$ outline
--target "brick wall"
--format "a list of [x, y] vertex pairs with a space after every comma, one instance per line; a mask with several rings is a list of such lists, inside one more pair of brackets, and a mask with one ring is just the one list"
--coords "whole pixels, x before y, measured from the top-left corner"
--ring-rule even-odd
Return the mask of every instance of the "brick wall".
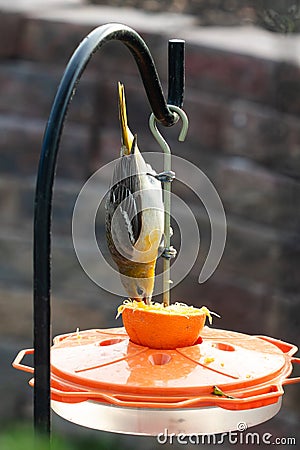
[[[176, 140], [178, 129], [163, 130], [175, 154], [190, 160], [208, 175], [217, 189], [224, 204], [228, 223], [228, 237], [224, 256], [214, 276], [202, 286], [197, 281], [201, 265], [208, 249], [210, 236], [208, 219], [203, 208], [190, 192], [174, 182], [173, 190], [189, 204], [198, 220], [201, 232], [202, 246], [198, 260], [188, 277], [174, 290], [173, 297], [195, 305], [205, 304], [222, 315], [220, 327], [244, 332], [269, 335], [299, 344], [299, 210], [298, 206], [300, 154], [300, 74], [296, 50], [298, 37], [282, 37], [251, 29], [200, 29], [191, 16], [152, 14], [134, 10], [83, 6], [80, 1], [65, 4], [54, 0], [45, 6], [33, 1], [12, 10], [0, 1], [0, 188], [1, 210], [0, 245], [0, 312], [1, 354], [8, 364], [19, 347], [31, 346], [32, 232], [32, 221], [35, 180], [43, 132], [57, 87], [69, 57], [80, 41], [94, 26], [113, 21], [125, 22], [142, 34], [150, 48], [165, 88], [167, 40], [173, 37], [186, 38], [186, 92], [184, 108], [191, 119], [186, 143], [180, 145]], [[61, 143], [54, 197], [53, 234], [53, 334], [86, 328], [115, 326], [114, 315], [120, 300], [97, 287], [85, 274], [78, 263], [71, 240], [71, 222], [72, 212], [78, 193], [90, 174], [118, 155], [119, 135], [116, 96], [116, 84], [119, 79], [126, 85], [130, 123], [144, 149], [159, 150], [146, 126], [150, 110], [134, 63], [127, 50], [118, 43], [110, 43], [94, 56], [83, 76], [70, 108]], [[0, 417], [27, 416], [31, 403], [24, 376], [13, 371], [1, 382], [1, 395], [8, 391], [12, 396], [0, 405]], [[295, 434], [295, 421], [299, 420], [299, 388], [290, 385], [285, 395], [283, 410], [273, 422], [257, 428], [266, 431], [282, 429], [291, 435]], [[99, 217], [99, 231], [103, 230], [103, 218]], [[18, 409], [20, 398], [26, 406]], [[13, 378], [16, 388], [10, 387]], [[104, 179], [102, 188], [108, 184]]]

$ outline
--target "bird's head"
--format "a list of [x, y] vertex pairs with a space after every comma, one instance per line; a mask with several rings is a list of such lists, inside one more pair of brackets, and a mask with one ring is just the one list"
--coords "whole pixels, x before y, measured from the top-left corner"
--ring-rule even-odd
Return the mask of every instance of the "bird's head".
[[147, 269], [147, 271], [140, 275], [145, 275], [142, 277], [137, 277], [139, 271], [135, 270], [133, 272], [130, 270], [123, 270], [123, 273], [120, 273], [121, 281], [125, 288], [128, 295], [132, 300], [143, 301], [147, 304], [150, 304], [154, 287], [154, 266], [150, 265]]

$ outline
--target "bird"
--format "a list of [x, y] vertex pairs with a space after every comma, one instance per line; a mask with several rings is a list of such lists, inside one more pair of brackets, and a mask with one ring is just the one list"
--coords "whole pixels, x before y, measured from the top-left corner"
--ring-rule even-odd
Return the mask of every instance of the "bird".
[[164, 209], [162, 184], [157, 174], [150, 164], [146, 163], [138, 146], [137, 135], [132, 133], [128, 125], [124, 84], [118, 82], [118, 93], [119, 115], [121, 133], [121, 145], [120, 156], [116, 161], [105, 205], [105, 219], [106, 237], [109, 251], [118, 269], [121, 281], [128, 295], [131, 300], [141, 301], [150, 306], [154, 287], [156, 263], [163, 239], [164, 223]]

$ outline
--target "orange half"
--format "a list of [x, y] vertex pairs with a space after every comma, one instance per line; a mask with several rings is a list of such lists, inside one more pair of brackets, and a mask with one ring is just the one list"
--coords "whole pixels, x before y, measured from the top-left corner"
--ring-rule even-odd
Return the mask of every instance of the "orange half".
[[143, 302], [132, 301], [126, 301], [118, 309], [118, 315], [122, 314], [123, 323], [127, 333], [133, 343], [155, 349], [172, 349], [194, 345], [199, 338], [207, 317], [211, 320], [211, 316], [209, 311], [206, 307], [198, 308], [176, 303], [167, 307], [157, 303], [146, 306]]

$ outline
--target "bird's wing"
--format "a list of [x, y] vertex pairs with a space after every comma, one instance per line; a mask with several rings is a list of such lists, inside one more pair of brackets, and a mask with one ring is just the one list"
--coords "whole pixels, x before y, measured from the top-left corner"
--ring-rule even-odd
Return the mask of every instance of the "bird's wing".
[[109, 228], [109, 232], [112, 236], [115, 244], [115, 237], [117, 237], [118, 245], [128, 253], [130, 247], [132, 248], [140, 236], [142, 224], [141, 221], [140, 178], [136, 175], [137, 171], [137, 167], [135, 155], [125, 156], [118, 159], [113, 174], [111, 187], [108, 196], [106, 206], [106, 214], [107, 224]]

